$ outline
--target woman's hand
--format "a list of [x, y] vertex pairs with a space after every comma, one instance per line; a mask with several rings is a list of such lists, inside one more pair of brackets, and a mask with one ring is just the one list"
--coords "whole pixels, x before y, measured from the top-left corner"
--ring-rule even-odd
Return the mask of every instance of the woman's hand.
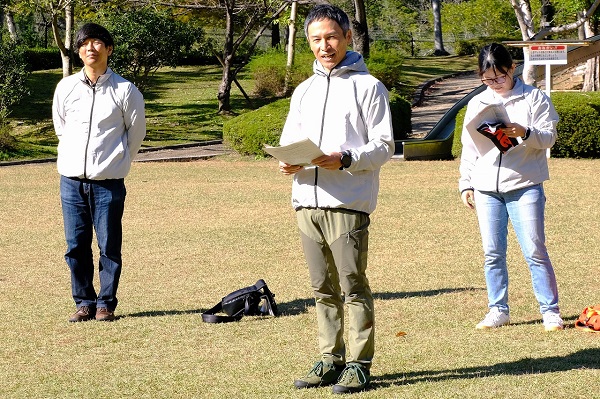
[[467, 207], [471, 209], [475, 208], [474, 192], [471, 188], [462, 192], [461, 197], [463, 204]]
[[513, 138], [522, 137], [520, 138], [525, 138], [526, 132], [526, 128], [516, 123], [507, 123], [505, 128], [502, 128], [502, 130], [506, 135], [507, 136]]

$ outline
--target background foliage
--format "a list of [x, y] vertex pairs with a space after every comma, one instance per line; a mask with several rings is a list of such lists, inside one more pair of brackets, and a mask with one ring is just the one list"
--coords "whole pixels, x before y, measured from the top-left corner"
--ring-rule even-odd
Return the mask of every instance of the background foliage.
[[115, 47], [110, 60], [111, 67], [118, 73], [131, 81], [142, 91], [147, 87], [150, 74], [164, 66], [176, 67], [184, 53], [189, 52], [193, 44], [203, 40], [203, 30], [189, 23], [183, 23], [173, 17], [172, 12], [168, 10], [157, 11], [153, 8], [145, 7], [145, 8], [105, 11], [100, 14], [100, 21], [111, 33], [115, 41]]

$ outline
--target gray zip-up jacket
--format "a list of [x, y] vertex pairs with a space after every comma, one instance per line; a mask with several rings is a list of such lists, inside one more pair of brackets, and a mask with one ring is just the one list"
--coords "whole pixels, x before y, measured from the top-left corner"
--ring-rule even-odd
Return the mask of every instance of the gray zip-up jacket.
[[[559, 117], [552, 103], [546, 94], [533, 86], [526, 85], [519, 79], [515, 79], [515, 84], [508, 98], [502, 98], [489, 87], [469, 101], [465, 116], [461, 139], [463, 145], [460, 166], [459, 190], [475, 189], [481, 191], [503, 193], [541, 183], [549, 179], [549, 174], [546, 151], [554, 145], [557, 136], [556, 127]], [[485, 146], [477, 145], [471, 135], [464, 126], [486, 105], [500, 102], [504, 104], [511, 122], [519, 124], [529, 129], [529, 136], [521, 143], [504, 154], [497, 149], [491, 141]], [[478, 137], [480, 143], [482, 138]]]
[[100, 180], [124, 178], [130, 170], [131, 162], [139, 150], [146, 133], [146, 126], [143, 96], [133, 84], [108, 68], [93, 87], [88, 83], [83, 69], [78, 73], [62, 79], [58, 84], [54, 94], [53, 107], [53, 119], [55, 130], [59, 140], [57, 167], [60, 174], [64, 176]]
[[350, 150], [353, 164], [346, 170], [329, 170], [308, 165], [295, 174], [292, 189], [292, 204], [294, 208], [342, 208], [371, 214], [376, 207], [379, 184], [379, 169], [394, 154], [394, 144], [388, 94], [384, 85], [369, 73], [362, 57], [359, 53], [348, 51], [345, 59], [328, 74], [316, 59], [313, 66], [314, 75], [299, 85], [293, 93], [290, 108], [280, 141], [284, 145], [307, 138], [319, 146], [324, 153], [338, 152]]

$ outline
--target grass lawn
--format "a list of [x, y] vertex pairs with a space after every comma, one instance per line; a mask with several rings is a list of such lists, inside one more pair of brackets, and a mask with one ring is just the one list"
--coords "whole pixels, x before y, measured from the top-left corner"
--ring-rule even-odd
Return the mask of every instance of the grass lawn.
[[[128, 194], [124, 223], [124, 265], [119, 294], [118, 321], [111, 323], [88, 322], [72, 324], [65, 321], [75, 309], [70, 295], [69, 273], [63, 258], [65, 248], [55, 165], [51, 163], [0, 168], [0, 339], [3, 343], [0, 358], [0, 398], [331, 398], [330, 388], [295, 391], [292, 380], [305, 373], [318, 356], [314, 304], [290, 200], [291, 180], [277, 172], [276, 161], [226, 156], [193, 163], [135, 163], [127, 180]], [[583, 307], [599, 303], [600, 216], [596, 198], [600, 197], [599, 160], [549, 159], [552, 178], [545, 186], [547, 197], [547, 245], [557, 273], [563, 316], [569, 327], [565, 331], [547, 334], [543, 331], [528, 272], [511, 230], [509, 242], [511, 325], [490, 332], [473, 329], [487, 311], [479, 235], [474, 213], [461, 205], [457, 191], [458, 161], [414, 162], [391, 161], [382, 168], [379, 205], [372, 218], [368, 274], [376, 300], [376, 354], [372, 368], [373, 388], [352, 398], [593, 398], [589, 383], [596, 378], [600, 364], [600, 334], [583, 333], [571, 327]], [[236, 324], [203, 324], [199, 315], [231, 291], [253, 283], [263, 277], [276, 296], [282, 316], [275, 318], [246, 317]]]
[[[144, 95], [146, 101], [147, 133], [143, 147], [153, 147], [217, 139], [222, 138], [222, 127], [225, 120], [233, 116], [217, 115], [218, 106], [217, 95], [223, 69], [213, 66], [188, 66], [175, 68], [163, 68], [154, 75], [154, 84]], [[18, 141], [14, 148], [8, 151], [0, 149], [0, 161], [55, 157], [57, 142], [51, 120], [51, 109], [53, 92], [62, 75], [61, 69], [50, 71], [38, 71], [31, 74], [28, 81], [31, 95], [15, 108], [9, 119], [13, 135]], [[401, 84], [404, 93], [410, 98], [418, 85], [432, 78], [460, 71], [471, 70], [476, 66], [476, 60], [472, 57], [424, 57], [422, 58], [407, 58], [405, 71]], [[231, 101], [233, 112], [240, 114], [265, 104], [269, 99], [252, 97], [250, 106], [236, 86], [232, 84]], [[239, 83], [250, 96], [253, 92], [254, 82], [248, 74], [242, 72], [238, 77]]]

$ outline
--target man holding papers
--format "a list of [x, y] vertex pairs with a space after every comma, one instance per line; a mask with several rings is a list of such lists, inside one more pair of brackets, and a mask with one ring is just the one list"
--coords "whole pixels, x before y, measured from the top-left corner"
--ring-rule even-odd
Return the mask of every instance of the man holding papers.
[[[369, 216], [375, 210], [378, 192], [380, 167], [395, 153], [388, 94], [383, 84], [369, 74], [361, 54], [346, 50], [351, 38], [350, 24], [347, 15], [338, 8], [325, 3], [310, 10], [305, 22], [305, 33], [316, 59], [313, 66], [314, 75], [299, 85], [292, 96], [290, 110], [279, 142], [283, 146], [309, 138], [324, 153], [305, 166], [279, 162], [281, 172], [294, 178], [292, 189], [292, 204], [296, 212], [304, 252], [315, 297], [321, 357], [307, 375], [295, 381], [297, 389], [333, 385], [333, 393], [346, 393], [364, 390], [369, 385], [371, 364], [374, 353], [374, 318], [372, 293], [366, 276]], [[344, 342], [344, 301], [348, 306], [349, 316], [348, 351]]]

